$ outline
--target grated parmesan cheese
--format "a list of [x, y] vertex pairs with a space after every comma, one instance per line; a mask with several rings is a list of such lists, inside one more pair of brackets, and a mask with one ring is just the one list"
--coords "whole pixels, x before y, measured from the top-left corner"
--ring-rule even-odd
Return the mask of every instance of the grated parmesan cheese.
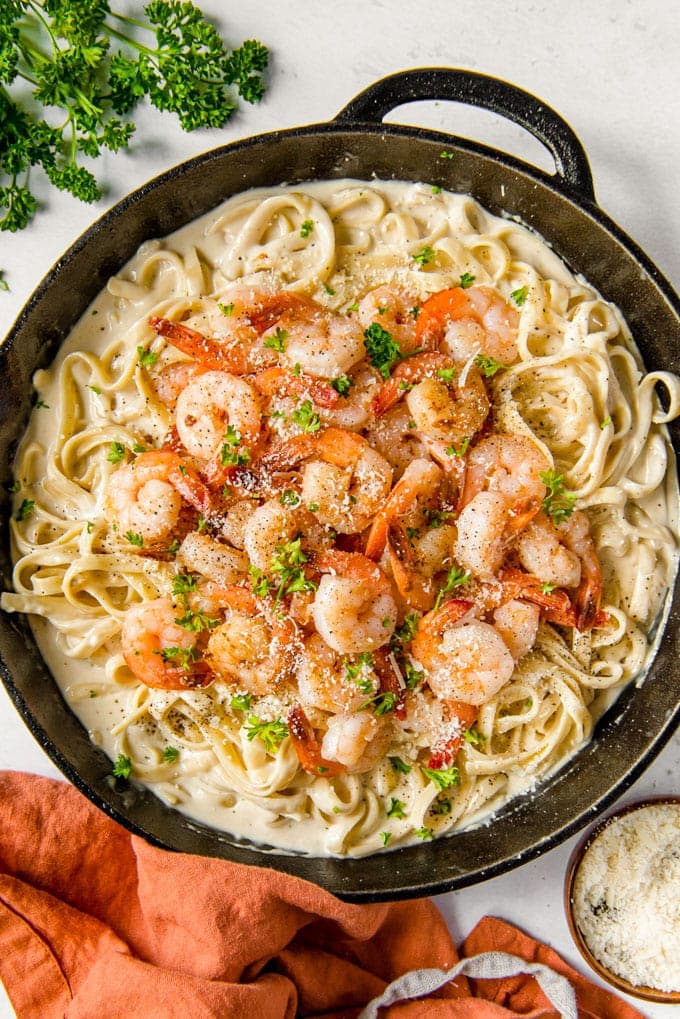
[[575, 921], [590, 950], [597, 960], [613, 973], [637, 986], [646, 986], [662, 991], [680, 991], [680, 803], [657, 803], [640, 808], [612, 820], [594, 840], [584, 855], [575, 877], [572, 895]]

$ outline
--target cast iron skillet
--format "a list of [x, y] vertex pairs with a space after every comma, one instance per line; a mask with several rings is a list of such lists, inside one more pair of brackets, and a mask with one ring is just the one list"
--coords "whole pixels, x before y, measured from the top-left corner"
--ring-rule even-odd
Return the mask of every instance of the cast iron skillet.
[[[680, 301], [647, 256], [597, 207], [587, 158], [575, 134], [557, 114], [533, 96], [499, 80], [466, 71], [437, 68], [407, 71], [381, 80], [362, 92], [329, 123], [264, 135], [211, 151], [163, 174], [122, 201], [79, 238], [34, 292], [0, 351], [0, 468], [7, 483], [15, 444], [26, 425], [32, 398], [31, 377], [36, 368], [46, 365], [88, 304], [145, 240], [166, 235], [248, 187], [343, 177], [421, 180], [472, 195], [494, 213], [509, 213], [537, 230], [569, 264], [623, 310], [649, 367], [680, 371]], [[381, 900], [442, 892], [470, 885], [509, 870], [549, 850], [592, 821], [639, 776], [672, 734], [680, 714], [674, 664], [680, 656], [677, 591], [667, 610], [665, 635], [644, 684], [629, 687], [598, 725], [592, 742], [533, 795], [522, 796], [500, 811], [492, 825], [426, 844], [358, 860], [315, 859], [266, 850], [215, 832], [166, 807], [149, 791], [111, 779], [109, 758], [91, 744], [84, 729], [65, 704], [36, 647], [26, 620], [11, 615], [0, 618], [0, 669], [10, 695], [36, 739], [66, 776], [106, 813], [156, 845], [279, 869], [312, 881], [351, 901]], [[557, 171], [554, 177], [480, 144], [431, 131], [383, 124], [382, 117], [404, 102], [426, 99], [457, 100], [498, 112], [530, 130], [552, 153]], [[6, 525], [1, 551], [7, 587], [10, 573]], [[679, 428], [670, 428], [677, 449]]]

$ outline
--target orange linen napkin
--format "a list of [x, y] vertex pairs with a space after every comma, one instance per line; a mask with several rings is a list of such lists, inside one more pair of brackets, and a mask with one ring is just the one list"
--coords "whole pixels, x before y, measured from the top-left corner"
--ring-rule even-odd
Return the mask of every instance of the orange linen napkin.
[[[382, 993], [388, 983], [409, 970], [430, 967], [450, 969], [459, 957], [440, 914], [430, 900], [368, 905], [349, 905], [311, 884], [275, 871], [160, 850], [115, 824], [71, 786], [45, 778], [0, 771], [0, 972], [19, 1019], [227, 1019], [291, 1019], [295, 1016], [353, 1019], [365, 1004]], [[558, 1018], [533, 977], [524, 975], [500, 980], [469, 980], [461, 976], [428, 999], [392, 1005], [380, 1014], [400, 1019], [502, 1019], [510, 1016]], [[546, 964], [568, 977], [577, 991], [580, 1016], [596, 1019], [639, 1019], [639, 1012], [580, 976], [552, 951], [501, 920], [484, 918], [461, 947], [462, 957], [498, 949]]]

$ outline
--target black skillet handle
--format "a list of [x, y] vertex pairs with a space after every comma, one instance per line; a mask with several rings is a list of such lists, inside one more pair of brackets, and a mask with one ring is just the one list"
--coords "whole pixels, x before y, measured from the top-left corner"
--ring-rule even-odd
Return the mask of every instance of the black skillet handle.
[[409, 102], [423, 100], [452, 100], [479, 107], [501, 115], [523, 127], [536, 137], [550, 152], [556, 165], [557, 177], [587, 202], [596, 204], [592, 175], [585, 151], [574, 131], [554, 110], [530, 93], [500, 79], [463, 69], [423, 68], [395, 73], [372, 84], [347, 104], [334, 118], [334, 122], [379, 123], [395, 108]]

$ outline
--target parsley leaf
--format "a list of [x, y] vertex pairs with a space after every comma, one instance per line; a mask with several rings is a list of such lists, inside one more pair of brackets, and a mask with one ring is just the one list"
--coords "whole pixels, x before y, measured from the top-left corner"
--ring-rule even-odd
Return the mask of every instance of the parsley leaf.
[[419, 838], [423, 840], [431, 840], [434, 838], [434, 834], [431, 828], [427, 827], [422, 827], [414, 830], [414, 834]]
[[431, 263], [435, 258], [435, 250], [429, 245], [425, 245], [420, 251], [413, 256], [413, 260], [419, 264], [421, 268]]
[[458, 587], [466, 584], [470, 579], [470, 572], [461, 570], [458, 566], [453, 566], [448, 572], [445, 583], [440, 589], [437, 595], [434, 606], [433, 611], [438, 610], [444, 597]]
[[399, 344], [395, 342], [391, 333], [383, 328], [379, 323], [373, 322], [364, 332], [364, 343], [368, 358], [373, 366], [377, 369], [385, 380], [389, 378], [391, 370], [403, 357]]
[[127, 779], [130, 777], [132, 770], [132, 763], [130, 758], [120, 752], [113, 766], [112, 771], [114, 777]]
[[398, 819], [402, 819], [406, 817], [405, 808], [406, 804], [398, 799], [392, 797], [389, 808], [385, 811], [388, 817], [393, 817]]
[[499, 371], [504, 369], [506, 367], [501, 362], [490, 356], [479, 354], [475, 359], [475, 364], [486, 377], [492, 377]]
[[466, 272], [460, 276], [460, 280], [459, 284], [462, 289], [466, 289], [472, 286], [476, 278], [475, 276], [471, 274]]
[[163, 751], [162, 756], [164, 762], [169, 763], [173, 763], [177, 761], [179, 757], [179, 751], [176, 747], [170, 746], [166, 746]]
[[288, 735], [288, 728], [281, 718], [274, 721], [264, 722], [254, 715], [249, 715], [245, 725], [248, 742], [258, 738], [264, 743], [267, 753], [273, 756], [277, 753], [282, 743]]
[[110, 444], [109, 451], [106, 458], [108, 462], [115, 464], [119, 463], [125, 458], [126, 452], [125, 446], [119, 442], [115, 441]]
[[217, 302], [217, 306], [221, 313], [226, 317], [230, 317], [233, 313], [235, 306], [233, 302], [226, 304]]
[[250, 694], [246, 693], [247, 694], [239, 694], [232, 696], [230, 703], [232, 710], [248, 711], [250, 708], [252, 698]]
[[305, 219], [301, 225], [300, 236], [304, 239], [308, 238], [312, 232], [314, 228], [314, 222], [310, 219]]
[[158, 360], [158, 354], [141, 346], [137, 346], [138, 363], [143, 367], [149, 367], [155, 364]]
[[448, 769], [431, 769], [421, 765], [421, 772], [440, 789], [448, 788], [460, 784], [460, 774], [459, 769], [455, 766]]
[[569, 517], [574, 509], [577, 496], [565, 490], [563, 475], [557, 473], [553, 468], [540, 474], [540, 479], [546, 486], [548, 491], [541, 504], [542, 508], [550, 517], [555, 524], [561, 523]]
[[19, 522], [23, 522], [30, 516], [33, 511], [35, 506], [35, 500], [24, 499], [20, 505], [15, 515], [15, 520]]
[[229, 425], [223, 437], [224, 441], [220, 454], [220, 461], [223, 466], [243, 466], [249, 462], [251, 458], [249, 449], [245, 446], [241, 447], [242, 437], [240, 432], [234, 426]]
[[412, 766], [403, 761], [400, 757], [392, 756], [388, 758], [394, 771], [403, 774], [408, 774], [412, 771]]
[[291, 420], [302, 428], [303, 432], [308, 433], [313, 433], [318, 431], [322, 425], [318, 414], [314, 409], [311, 399], [306, 399], [294, 410], [290, 414]]
[[142, 548], [144, 545], [144, 541], [143, 536], [139, 533], [129, 531], [124, 534], [125, 539], [131, 544], [137, 547]]
[[330, 380], [331, 387], [337, 391], [340, 396], [344, 397], [348, 396], [351, 387], [353, 383], [350, 377], [346, 375], [343, 375]]
[[525, 285], [517, 289], [510, 294], [511, 298], [515, 303], [519, 307], [523, 306], [526, 300], [528, 293], [528, 286]]
[[263, 342], [263, 347], [272, 349], [279, 352], [285, 352], [286, 348], [286, 340], [288, 337], [288, 332], [277, 326], [275, 333], [268, 337]]

